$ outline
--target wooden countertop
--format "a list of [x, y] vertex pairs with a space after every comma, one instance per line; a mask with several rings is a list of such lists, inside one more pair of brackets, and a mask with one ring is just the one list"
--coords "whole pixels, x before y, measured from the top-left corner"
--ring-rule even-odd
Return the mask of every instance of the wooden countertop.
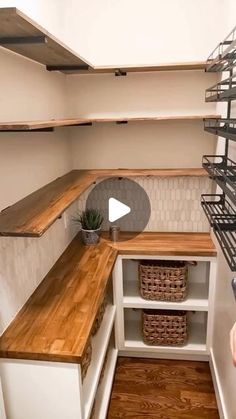
[[105, 234], [99, 245], [88, 247], [81, 245], [77, 235], [4, 333], [0, 339], [0, 357], [5, 358], [52, 361], [71, 363], [80, 363], [88, 342], [96, 315], [104, 296], [108, 281], [118, 254], [180, 255], [203, 256], [216, 256], [216, 250], [209, 234], [205, 233], [143, 233], [131, 239], [129, 233], [123, 233], [121, 241], [115, 244], [108, 240]]

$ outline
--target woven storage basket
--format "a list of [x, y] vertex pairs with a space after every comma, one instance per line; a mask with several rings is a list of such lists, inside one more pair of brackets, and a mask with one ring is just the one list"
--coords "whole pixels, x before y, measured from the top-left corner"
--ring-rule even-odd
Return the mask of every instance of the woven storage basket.
[[139, 266], [139, 275], [140, 293], [142, 297], [147, 300], [172, 301], [182, 301], [186, 298], [187, 294], [188, 262], [176, 261], [150, 261], [140, 261]]
[[83, 381], [86, 375], [88, 369], [91, 362], [92, 354], [92, 346], [90, 341], [85, 352], [82, 357], [81, 362], [81, 369], [82, 381]]
[[145, 344], [152, 345], [160, 345], [173, 346], [184, 345], [187, 340], [187, 315], [185, 311], [159, 310], [143, 310], [142, 319], [142, 326], [143, 340]]
[[93, 327], [92, 331], [92, 335], [95, 335], [98, 331], [102, 322], [107, 305], [107, 298], [106, 295], [98, 311]]

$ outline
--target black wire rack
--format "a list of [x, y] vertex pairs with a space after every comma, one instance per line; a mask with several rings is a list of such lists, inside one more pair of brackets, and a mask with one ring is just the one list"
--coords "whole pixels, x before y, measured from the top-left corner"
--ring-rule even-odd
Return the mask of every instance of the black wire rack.
[[230, 101], [236, 99], [236, 74], [233, 74], [232, 76], [224, 80], [223, 80], [207, 89], [206, 88], [205, 101], [208, 102], [225, 102]]
[[217, 46], [207, 59], [206, 72], [212, 72], [229, 71], [236, 63], [236, 26], [225, 39], [217, 45]]
[[207, 118], [205, 119], [204, 120], [204, 130], [211, 133], [215, 135], [236, 141], [236, 118]]
[[236, 204], [236, 162], [228, 158], [224, 155], [203, 155], [202, 165], [209, 174], [212, 179], [216, 181], [216, 182], [225, 193], [230, 199], [235, 206]]
[[234, 271], [236, 270], [236, 214], [235, 210], [231, 204], [226, 200], [224, 194], [206, 194], [201, 196], [201, 204], [206, 215], [211, 225], [224, 255], [226, 259], [231, 270]]

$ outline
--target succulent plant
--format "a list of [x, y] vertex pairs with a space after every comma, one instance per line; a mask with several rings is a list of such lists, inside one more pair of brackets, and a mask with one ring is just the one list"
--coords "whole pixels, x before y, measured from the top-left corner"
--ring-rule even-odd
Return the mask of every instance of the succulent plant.
[[99, 211], [98, 209], [93, 208], [89, 208], [85, 210], [78, 213], [73, 219], [75, 222], [80, 224], [82, 229], [87, 230], [96, 230], [100, 228], [103, 221], [103, 217]]

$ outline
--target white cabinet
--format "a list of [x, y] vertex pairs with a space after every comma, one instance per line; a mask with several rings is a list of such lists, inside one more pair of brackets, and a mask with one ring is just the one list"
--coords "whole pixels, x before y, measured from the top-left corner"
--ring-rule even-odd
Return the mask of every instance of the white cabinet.
[[[113, 328], [116, 310], [115, 305], [109, 304], [106, 309], [103, 320], [98, 332], [92, 339], [92, 359], [85, 378], [82, 384], [80, 365], [71, 363], [48, 362], [23, 360], [1, 359], [0, 364], [1, 375], [4, 391], [4, 396], [7, 413], [7, 419], [89, 419], [94, 403], [96, 412], [94, 419], [105, 419], [108, 406], [118, 351], [115, 347], [114, 342], [109, 346], [111, 336]], [[107, 358], [104, 373], [100, 385], [99, 382], [101, 373], [107, 352]]]
[[[121, 355], [183, 359], [202, 360], [209, 360], [209, 352], [211, 344], [215, 282], [216, 259], [208, 257], [170, 256], [157, 256], [135, 255], [124, 256], [120, 255], [117, 259], [114, 269], [113, 280], [113, 284], [115, 295], [115, 303], [117, 307], [116, 330], [117, 342], [120, 356]], [[187, 299], [182, 302], [169, 302], [144, 300], [140, 295], [139, 291], [138, 264], [140, 259], [154, 259], [197, 261], [197, 266], [189, 266], [188, 285], [189, 289]], [[141, 318], [142, 309], [149, 309], [154, 309], [187, 310], [188, 328], [189, 334], [187, 343], [183, 346], [178, 347], [164, 346], [149, 346], [142, 341]]]

